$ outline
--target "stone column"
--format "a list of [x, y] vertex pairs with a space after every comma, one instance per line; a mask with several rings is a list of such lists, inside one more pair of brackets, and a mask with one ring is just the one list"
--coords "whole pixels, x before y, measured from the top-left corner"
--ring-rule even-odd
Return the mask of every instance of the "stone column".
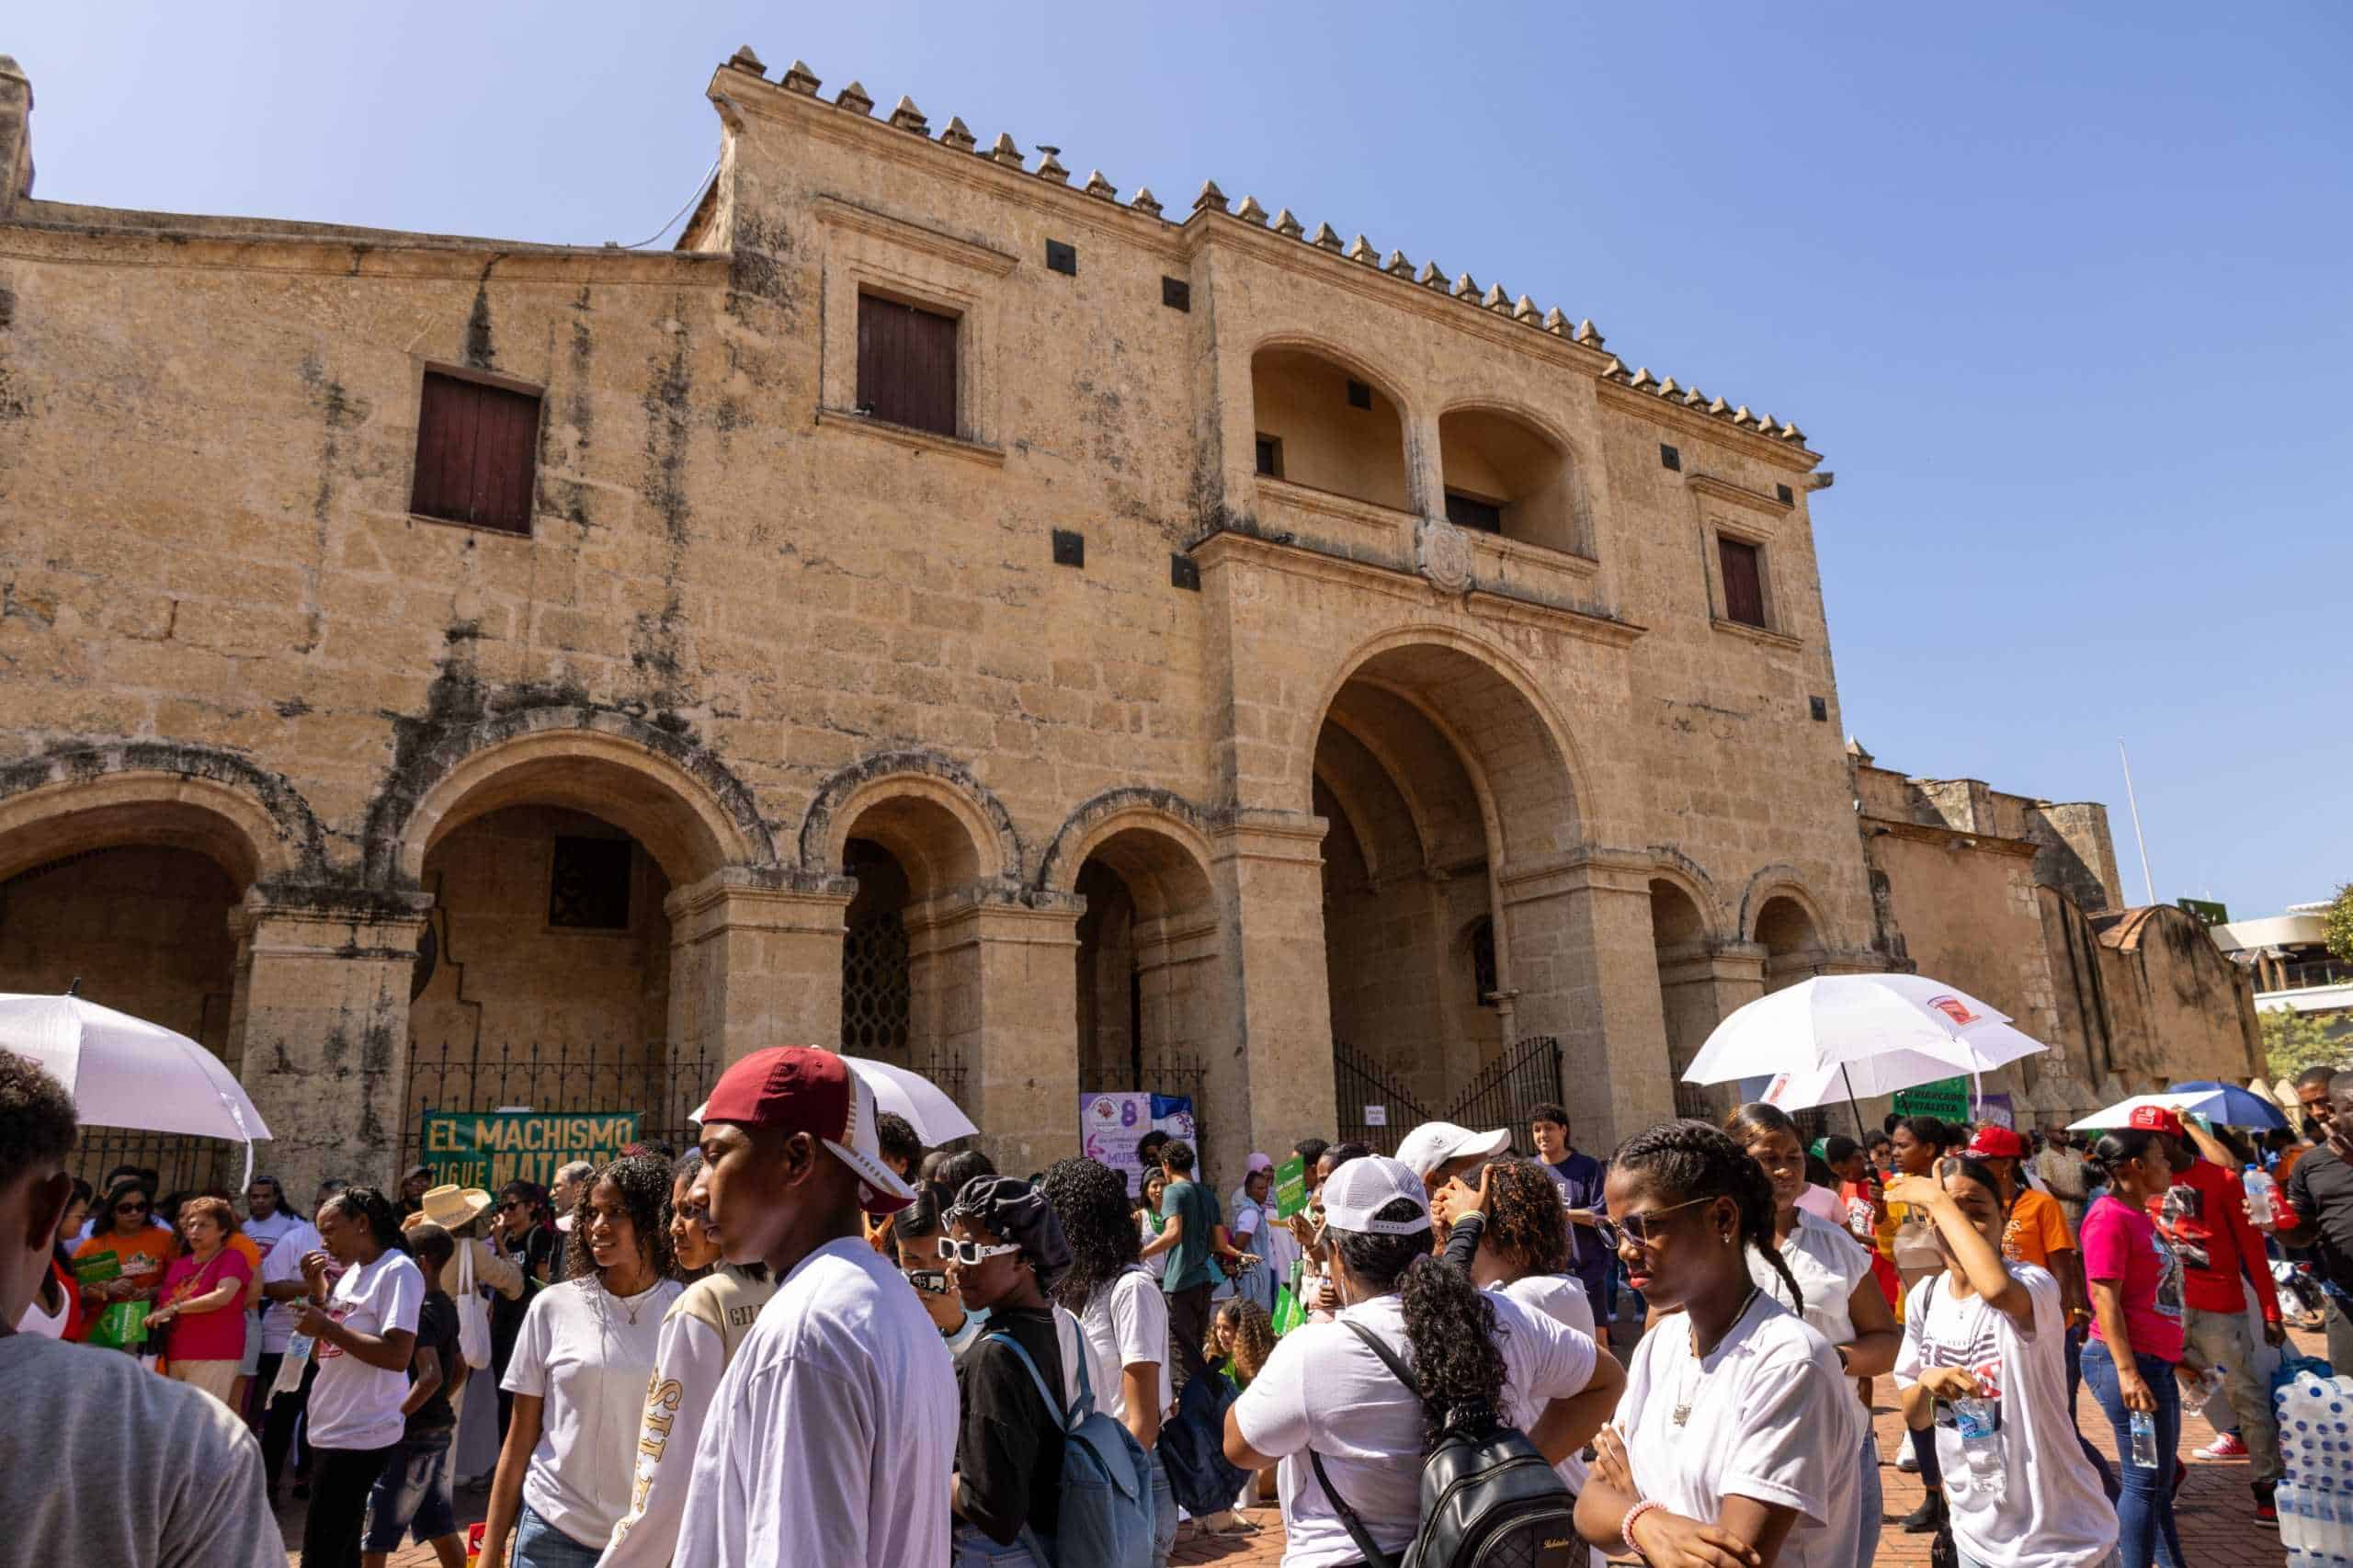
[[1408, 485], [1411, 508], [1426, 517], [1446, 517], [1441, 437], [1438, 419], [1435, 413], [1415, 412], [1406, 416], [1404, 432]]
[[1337, 1125], [1323, 918], [1322, 843], [1327, 824], [1311, 813], [1244, 809], [1212, 833], [1212, 876], [1225, 916], [1222, 1041], [1210, 1055], [1201, 1117], [1217, 1155], [1211, 1176], [1221, 1191], [1239, 1182], [1243, 1158], [1254, 1148], [1279, 1156], [1302, 1136], [1325, 1133]]
[[1555, 1035], [1563, 1045], [1563, 1096], [1581, 1145], [1606, 1148], [1640, 1128], [1674, 1114], [1665, 1026], [1651, 916], [1648, 863], [1594, 855], [1505, 868], [1495, 877], [1506, 917], [1498, 937], [1500, 964], [1507, 965], [1506, 987], [1517, 991], [1516, 1017], [1521, 1036]]
[[981, 1143], [1006, 1174], [1025, 1175], [1079, 1151], [1076, 982], [1077, 919], [1086, 905], [1078, 895], [1026, 891], [1017, 895], [993, 885], [960, 890], [928, 901], [921, 926], [938, 1021], [940, 1051], [964, 1066], [965, 1110], [982, 1129]]
[[307, 901], [299, 890], [254, 891], [230, 917], [239, 946], [230, 1029], [242, 1052], [241, 1079], [271, 1133], [271, 1142], [256, 1151], [256, 1168], [277, 1176], [298, 1211], [304, 1211], [320, 1177], [330, 1175], [390, 1187], [403, 1161], [407, 1118], [410, 983], [431, 896], [423, 893], [360, 896], [325, 888]]
[[672, 930], [669, 1045], [674, 1068], [703, 1059], [709, 1076], [749, 1052], [773, 1044], [811, 1044], [837, 1050], [841, 1029], [841, 973], [845, 914], [857, 885], [852, 878], [729, 866], [669, 894], [664, 904]]

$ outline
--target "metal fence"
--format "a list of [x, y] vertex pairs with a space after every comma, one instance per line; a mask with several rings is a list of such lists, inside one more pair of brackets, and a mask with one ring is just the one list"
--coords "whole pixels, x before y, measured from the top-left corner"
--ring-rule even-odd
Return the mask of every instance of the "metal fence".
[[[1381, 1153], [1393, 1154], [1404, 1133], [1424, 1120], [1443, 1119], [1475, 1128], [1510, 1128], [1518, 1141], [1535, 1106], [1560, 1099], [1563, 1051], [1556, 1036], [1525, 1038], [1506, 1051], [1458, 1093], [1449, 1106], [1432, 1110], [1385, 1068], [1346, 1042], [1335, 1042], [1334, 1054], [1339, 1142], [1360, 1141]], [[1376, 1106], [1384, 1113], [1381, 1124], [1368, 1122], [1366, 1110]]]
[[422, 1117], [429, 1111], [486, 1112], [505, 1107], [527, 1107], [541, 1112], [636, 1111], [640, 1116], [641, 1140], [685, 1148], [699, 1136], [688, 1115], [706, 1099], [724, 1063], [706, 1051], [674, 1060], [667, 1047], [658, 1042], [640, 1045], [487, 1044], [478, 1041], [468, 1044], [411, 1045], [400, 1164], [404, 1167], [418, 1162], [422, 1146]]
[[122, 1165], [156, 1173], [154, 1198], [236, 1183], [243, 1171], [245, 1150], [242, 1144], [201, 1137], [163, 1134], [112, 1127], [84, 1128], [70, 1163], [73, 1173], [98, 1188], [110, 1172]]

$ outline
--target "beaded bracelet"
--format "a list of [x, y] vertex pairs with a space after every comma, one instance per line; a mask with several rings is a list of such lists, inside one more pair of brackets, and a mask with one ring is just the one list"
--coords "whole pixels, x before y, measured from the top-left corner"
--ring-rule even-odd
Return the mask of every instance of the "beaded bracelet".
[[1632, 1539], [1632, 1529], [1635, 1522], [1647, 1512], [1660, 1509], [1664, 1505], [1654, 1499], [1643, 1499], [1636, 1503], [1621, 1518], [1620, 1527], [1621, 1538], [1627, 1549], [1640, 1554], [1641, 1551]]

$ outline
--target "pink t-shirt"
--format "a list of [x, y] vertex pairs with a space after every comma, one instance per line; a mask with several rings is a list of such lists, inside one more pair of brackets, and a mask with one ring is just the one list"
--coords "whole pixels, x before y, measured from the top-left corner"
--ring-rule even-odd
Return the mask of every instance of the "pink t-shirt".
[[[2082, 1262], [2086, 1279], [2117, 1283], [2132, 1355], [2154, 1355], [2170, 1363], [2181, 1360], [2185, 1337], [2183, 1270], [2178, 1257], [2146, 1213], [2105, 1193], [2087, 1213], [2081, 1227]], [[2104, 1338], [2096, 1318], [2090, 1333]]]
[[253, 1276], [252, 1267], [237, 1250], [226, 1247], [201, 1267], [191, 1256], [180, 1256], [168, 1265], [160, 1302], [167, 1303], [209, 1294], [226, 1279], [238, 1281], [239, 1292], [226, 1307], [213, 1312], [175, 1313], [167, 1322], [167, 1357], [188, 1361], [242, 1360], [245, 1337], [245, 1293]]

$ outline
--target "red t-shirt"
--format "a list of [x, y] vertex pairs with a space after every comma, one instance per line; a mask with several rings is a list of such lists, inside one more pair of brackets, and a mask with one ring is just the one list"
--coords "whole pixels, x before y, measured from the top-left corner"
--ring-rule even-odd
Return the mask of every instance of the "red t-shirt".
[[2164, 1228], [2180, 1257], [2185, 1273], [2186, 1304], [2193, 1310], [2232, 1313], [2243, 1312], [2245, 1301], [2242, 1279], [2250, 1274], [2256, 1281], [2258, 1302], [2267, 1322], [2280, 1322], [2280, 1312], [2261, 1238], [2246, 1217], [2244, 1187], [2238, 1175], [2201, 1157], [2161, 1198], [2150, 1200], [2149, 1215]]
[[245, 1295], [253, 1277], [251, 1267], [239, 1251], [226, 1247], [200, 1267], [191, 1256], [174, 1259], [165, 1272], [161, 1304], [180, 1301], [208, 1294], [227, 1279], [238, 1281], [238, 1293], [228, 1304], [216, 1311], [176, 1313], [168, 1320], [167, 1357], [176, 1361], [242, 1360], [245, 1337]]

